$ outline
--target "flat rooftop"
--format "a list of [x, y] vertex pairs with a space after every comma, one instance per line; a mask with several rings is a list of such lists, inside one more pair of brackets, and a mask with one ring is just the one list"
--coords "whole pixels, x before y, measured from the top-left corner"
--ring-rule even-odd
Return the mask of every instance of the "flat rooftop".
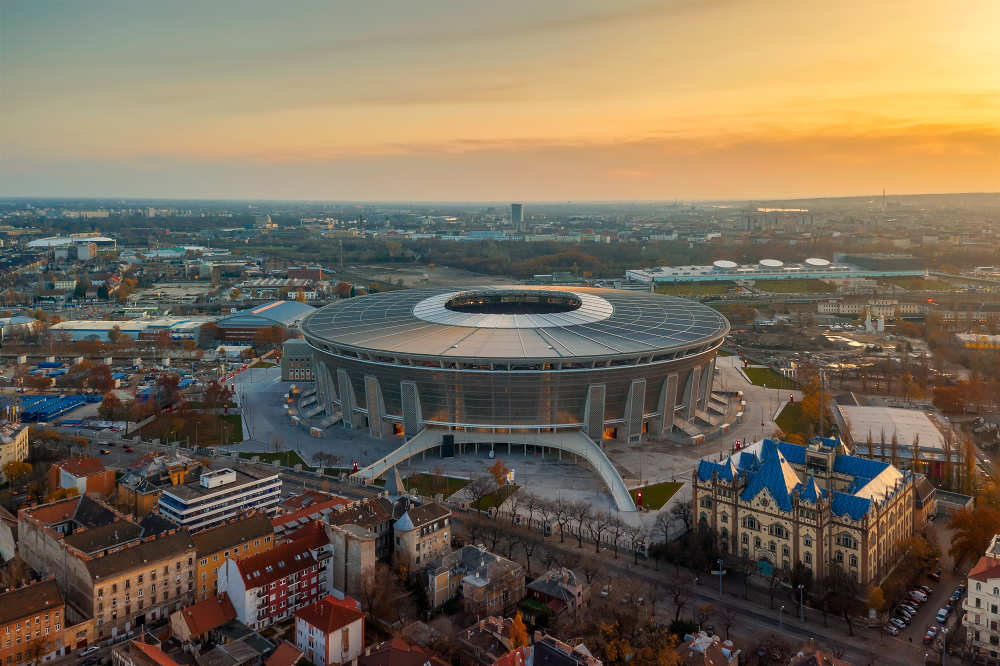
[[247, 485], [263, 480], [279, 477], [279, 469], [251, 463], [235, 469], [236, 481], [211, 488], [201, 486], [200, 479], [191, 482], [167, 488], [163, 492], [185, 501], [191, 501], [220, 494], [232, 489]]

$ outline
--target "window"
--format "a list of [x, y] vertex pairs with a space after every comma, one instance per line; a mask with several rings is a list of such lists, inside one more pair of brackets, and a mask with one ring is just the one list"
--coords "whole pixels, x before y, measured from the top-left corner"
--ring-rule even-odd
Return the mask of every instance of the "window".
[[857, 556], [852, 554], [850, 557], [850, 566], [855, 567], [859, 566], [858, 565], [858, 560]]
[[258, 547], [260, 544], [260, 540], [258, 539], [259, 540], [255, 540], [254, 545], [256, 547]]
[[207, 558], [203, 559], [201, 559], [199, 563], [200, 566], [205, 566], [207, 563]]
[[747, 544], [749, 543], [749, 539], [748, 535], [744, 533], [741, 536], [742, 543]]
[[981, 583], [976, 583], [976, 591], [981, 591]]
[[770, 541], [769, 544], [769, 550], [772, 552], [776, 552], [776, 544], [774, 541]]
[[728, 521], [728, 515], [725, 513], [723, 513], [721, 517], [723, 523], [727, 523]]
[[808, 552], [805, 555], [805, 561], [808, 565], [812, 563], [812, 554]]
[[219, 557], [217, 553], [216, 555], [213, 555], [213, 562], [217, 562]]
[[783, 546], [782, 549], [782, 555], [787, 558], [790, 554], [789, 547], [787, 546]]
[[754, 542], [755, 548], [760, 548], [761, 546], [761, 540], [759, 537], [755, 537]]
[[724, 526], [721, 531], [721, 537], [724, 538], [728, 538], [728, 529]]
[[836, 556], [836, 561], [842, 563], [843, 561], [843, 554], [841, 551], [837, 551]]
[[812, 539], [809, 535], [804, 538], [804, 545], [808, 547], [812, 547]]

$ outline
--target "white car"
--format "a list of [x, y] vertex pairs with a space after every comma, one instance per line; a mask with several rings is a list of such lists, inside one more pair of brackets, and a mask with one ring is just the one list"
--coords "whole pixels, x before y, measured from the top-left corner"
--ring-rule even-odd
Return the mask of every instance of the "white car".
[[84, 648], [76, 653], [80, 657], [85, 657], [98, 651], [100, 649], [96, 646], [91, 646]]

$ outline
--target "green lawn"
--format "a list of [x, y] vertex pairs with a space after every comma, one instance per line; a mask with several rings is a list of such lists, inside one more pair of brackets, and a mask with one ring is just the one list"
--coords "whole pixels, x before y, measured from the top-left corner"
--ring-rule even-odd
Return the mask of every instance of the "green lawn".
[[276, 367], [277, 363], [269, 361], [259, 361], [251, 366], [251, 368], [267, 368]]
[[410, 490], [425, 496], [432, 497], [439, 493], [444, 494], [445, 499], [467, 485], [471, 481], [461, 478], [435, 475], [427, 473], [417, 473], [404, 479], [405, 486]]
[[[486, 512], [488, 508], [500, 506], [506, 499], [521, 487], [517, 485], [512, 485], [508, 486], [502, 486], [492, 493], [483, 497], [479, 506], [480, 510]], [[473, 500], [470, 504], [470, 508], [477, 509], [477, 503]]]
[[784, 390], [796, 390], [799, 388], [796, 382], [769, 368], [758, 368], [750, 367], [744, 371], [753, 384], [760, 386], [766, 385], [769, 388], [774, 388]]
[[941, 281], [933, 279], [917, 278], [890, 278], [885, 281], [908, 290], [941, 290], [945, 291], [958, 290], [959, 288]]
[[655, 288], [655, 293], [660, 294], [676, 296], [699, 295], [723, 295], [728, 294], [729, 289], [736, 286], [734, 282], [725, 281], [727, 282], [690, 282], [671, 284], [664, 284]]
[[633, 502], [637, 502], [637, 490], [641, 490], [643, 495], [643, 504], [653, 510], [658, 510], [664, 506], [670, 499], [683, 485], [683, 483], [677, 482], [664, 482], [657, 484], [651, 485], [636, 489], [631, 489], [629, 492], [632, 498]]
[[836, 291], [836, 287], [821, 280], [811, 279], [802, 279], [798, 280], [759, 280], [755, 281], [754, 286], [758, 289], [769, 292], [776, 293], [827, 293]]
[[279, 452], [240, 452], [239, 457], [248, 460], [256, 456], [261, 463], [270, 464], [275, 460], [280, 460], [281, 466], [293, 467], [297, 464], [302, 464], [304, 469], [314, 470], [315, 468], [308, 465], [296, 451], [288, 450]]
[[787, 434], [797, 434], [805, 437], [807, 430], [807, 421], [802, 418], [802, 407], [801, 403], [787, 404], [778, 416], [775, 422], [782, 431]]
[[732, 356], [736, 355], [732, 352], [726, 351], [721, 349], [717, 352], [718, 356], [725, 357]]
[[[237, 414], [225, 415], [214, 415], [195, 414], [189, 418], [177, 413], [163, 412], [155, 419], [141, 428], [139, 434], [144, 441], [159, 439], [162, 444], [178, 441], [182, 447], [197, 445], [203, 447], [237, 443], [243, 440], [242, 416]], [[227, 441], [223, 437], [219, 421], [229, 425], [229, 436]]]

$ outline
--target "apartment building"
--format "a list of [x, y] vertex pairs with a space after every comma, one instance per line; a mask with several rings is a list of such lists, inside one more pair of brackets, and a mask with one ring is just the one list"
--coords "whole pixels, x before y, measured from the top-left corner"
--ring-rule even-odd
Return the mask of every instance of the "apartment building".
[[442, 505], [432, 502], [421, 505], [416, 505], [411, 498], [405, 497], [400, 500], [403, 512], [393, 526], [395, 550], [409, 571], [417, 571], [433, 561], [451, 552], [451, 511]]
[[384, 498], [371, 498], [354, 502], [346, 506], [340, 507], [326, 515], [326, 522], [332, 525], [345, 527], [351, 525], [361, 528], [371, 533], [375, 538], [375, 555], [380, 560], [387, 560], [391, 557], [393, 550], [393, 521], [390, 512], [393, 506]]
[[432, 605], [437, 607], [454, 598], [462, 598], [467, 612], [481, 616], [496, 614], [502, 616], [509, 615], [526, 592], [523, 568], [518, 564], [478, 546], [468, 545], [427, 563], [424, 573], [426, 586]]
[[858, 318], [863, 318], [869, 311], [873, 318], [884, 317], [891, 320], [898, 316], [915, 315], [921, 314], [921, 304], [915, 303], [900, 303], [896, 300], [888, 299], [878, 299], [865, 302], [819, 302], [818, 307], [818, 314], [852, 315]]
[[721, 462], [701, 461], [692, 476], [693, 500], [696, 522], [702, 519], [716, 532], [722, 553], [752, 558], [762, 572], [772, 571], [778, 576], [786, 578], [797, 561], [813, 572], [814, 580], [820, 581], [836, 566], [868, 591], [883, 582], [902, 555], [897, 544], [915, 533], [914, 498], [915, 476], [880, 461], [849, 455], [841, 442], [826, 439], [803, 446], [765, 439], [745, 448]]
[[48, 660], [68, 654], [73, 646], [64, 644], [65, 613], [64, 602], [54, 578], [38, 581], [0, 594], [0, 664], [15, 666]]
[[177, 610], [194, 602], [195, 570], [195, 549], [193, 540], [186, 530], [171, 529], [158, 535], [143, 536], [143, 528], [102, 504], [86, 497], [75, 497], [45, 505], [20, 510], [18, 523], [19, 547], [22, 558], [43, 575], [52, 574], [58, 582], [66, 603], [67, 622], [93, 621], [95, 639], [116, 637], [167, 616], [171, 609]]
[[[28, 442], [28, 425], [11, 422], [4, 422], [0, 427], [0, 470], [2, 470], [2, 466], [10, 462], [19, 462], [26, 459], [29, 451]], [[0, 480], [7, 482], [5, 475], [0, 471]]]
[[293, 339], [283, 342], [281, 368], [282, 381], [310, 381], [314, 380], [313, 369], [313, 359], [311, 349], [304, 339]]
[[164, 489], [159, 502], [161, 513], [183, 527], [195, 531], [221, 524], [250, 510], [260, 509], [274, 516], [280, 499], [281, 481], [277, 468], [256, 464], [247, 464], [235, 469], [205, 470], [198, 480]]
[[127, 468], [117, 482], [118, 497], [128, 502], [133, 516], [140, 519], [159, 508], [159, 500], [163, 490], [172, 486], [197, 481], [204, 470], [200, 464], [183, 455], [170, 456], [150, 453], [144, 456]]
[[219, 570], [224, 567], [227, 559], [238, 559], [251, 557], [270, 550], [274, 545], [274, 535], [271, 522], [266, 512], [258, 510], [248, 515], [241, 516], [215, 528], [198, 532], [192, 535], [196, 549], [198, 561], [196, 573], [197, 585], [196, 592], [197, 599], [203, 601], [216, 595], [218, 591], [218, 578]]
[[102, 461], [89, 455], [55, 462], [49, 467], [46, 485], [50, 492], [60, 489], [75, 489], [81, 495], [97, 494], [106, 497], [115, 489], [115, 474], [113, 470], [106, 469]]
[[978, 663], [981, 658], [987, 658], [990, 663], [995, 662], [1000, 655], [1000, 535], [995, 535], [985, 553], [969, 572], [965, 596], [962, 606], [965, 616], [962, 622], [968, 634], [968, 640], [972, 647], [974, 660]]
[[574, 613], [581, 608], [585, 608], [587, 600], [584, 595], [585, 585], [584, 579], [578, 578], [570, 569], [563, 568], [559, 570], [549, 571], [543, 576], [538, 577], [527, 586], [526, 597], [548, 607], [556, 614], [565, 612]]
[[291, 540], [263, 553], [243, 559], [227, 559], [219, 574], [219, 593], [225, 592], [231, 601], [240, 621], [256, 631], [278, 621], [290, 617], [297, 610], [326, 595], [321, 593], [327, 586], [328, 562], [330, 558], [330, 543], [322, 523], [314, 522], [290, 536]]
[[340, 600], [332, 596], [327, 597], [301, 608], [294, 613], [296, 622], [295, 637], [296, 646], [310, 662], [319, 666], [339, 666], [350, 663], [362, 654], [364, 648], [365, 614], [357, 609], [357, 603], [349, 597]]

